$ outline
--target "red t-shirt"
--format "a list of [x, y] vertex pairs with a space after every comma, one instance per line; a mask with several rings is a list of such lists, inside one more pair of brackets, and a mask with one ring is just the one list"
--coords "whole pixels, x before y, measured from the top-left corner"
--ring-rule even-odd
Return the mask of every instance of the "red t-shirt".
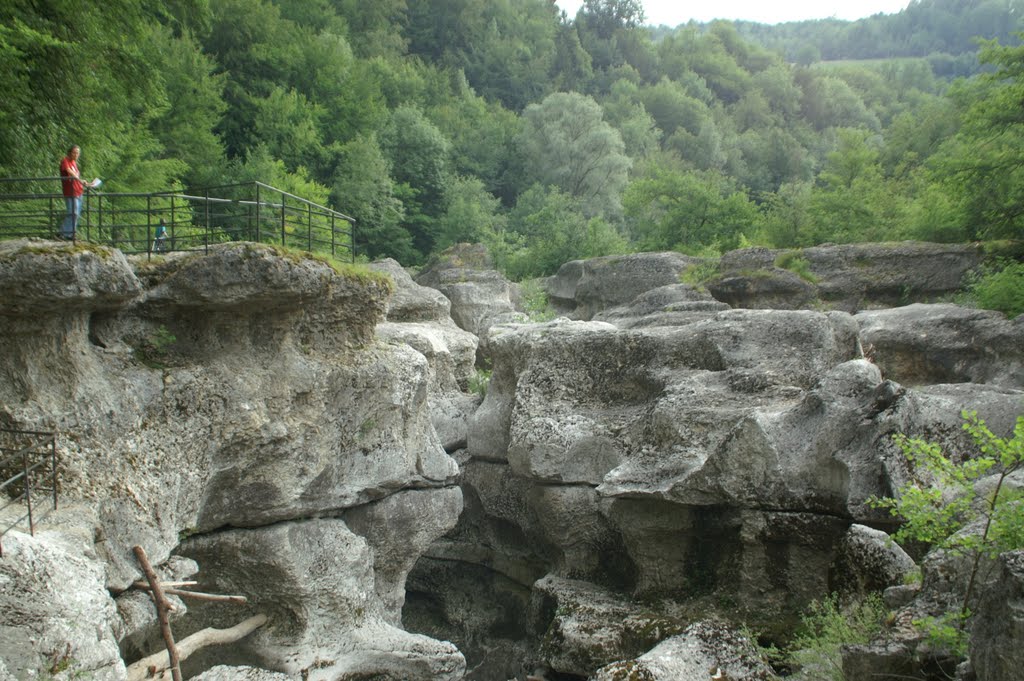
[[60, 174], [62, 178], [62, 189], [64, 197], [78, 197], [82, 196], [84, 189], [84, 184], [73, 176], [78, 174], [78, 170], [76, 161], [68, 157], [64, 157], [60, 164]]

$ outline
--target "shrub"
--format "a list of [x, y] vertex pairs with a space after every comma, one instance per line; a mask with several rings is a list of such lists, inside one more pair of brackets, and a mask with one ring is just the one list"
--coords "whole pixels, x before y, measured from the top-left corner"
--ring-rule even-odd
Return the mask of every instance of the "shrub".
[[549, 321], [555, 318], [556, 314], [549, 304], [548, 296], [539, 279], [531, 279], [520, 282], [520, 288], [522, 295], [524, 309], [531, 322], [542, 322]]
[[469, 388], [470, 392], [480, 395], [481, 397], [485, 397], [492, 373], [492, 371], [484, 369], [477, 369], [474, 375], [469, 378]]
[[[895, 498], [871, 499], [873, 506], [887, 508], [904, 523], [893, 536], [898, 541], [915, 541], [971, 558], [971, 569], [961, 598], [960, 612], [948, 612], [939, 617], [915, 622], [935, 645], [957, 654], [966, 653], [966, 628], [977, 575], [982, 557], [994, 558], [1001, 552], [1024, 547], [1024, 505], [1020, 493], [1005, 486], [1006, 478], [1024, 465], [1024, 416], [1018, 416], [1012, 438], [996, 437], [975, 412], [963, 411], [964, 428], [970, 435], [978, 451], [975, 456], [963, 457], [960, 463], [943, 453], [938, 444], [897, 434], [896, 440], [909, 461], [927, 474], [902, 486]], [[979, 499], [976, 482], [989, 475], [997, 475], [994, 490]], [[960, 531], [973, 523], [983, 527], [981, 533]], [[923, 481], [922, 477], [930, 478], [930, 484]]]
[[813, 602], [801, 619], [800, 629], [789, 650], [788, 659], [789, 663], [800, 670], [799, 678], [827, 679], [833, 681], [846, 681], [842, 669], [842, 646], [854, 644], [868, 644], [881, 630], [887, 613], [879, 594], [871, 594], [863, 600], [842, 607], [836, 593], [822, 600]]
[[1012, 263], [998, 270], [991, 270], [984, 273], [970, 286], [970, 290], [980, 308], [995, 310], [1005, 313], [1010, 319], [1024, 313], [1024, 263]]
[[802, 254], [800, 250], [782, 252], [777, 258], [775, 262], [776, 267], [794, 272], [803, 279], [811, 283], [817, 283], [818, 279], [810, 270], [810, 263]]

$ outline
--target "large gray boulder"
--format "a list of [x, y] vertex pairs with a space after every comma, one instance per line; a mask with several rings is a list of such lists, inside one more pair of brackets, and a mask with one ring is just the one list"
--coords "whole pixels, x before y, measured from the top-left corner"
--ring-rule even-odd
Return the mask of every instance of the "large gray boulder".
[[557, 672], [584, 677], [596, 670], [617, 660], [638, 657], [660, 641], [683, 631], [685, 624], [678, 614], [660, 612], [646, 604], [635, 603], [619, 595], [590, 583], [547, 576], [534, 585], [534, 609], [549, 613], [550, 621], [541, 643], [546, 665]]
[[378, 324], [376, 328], [377, 338], [386, 342], [407, 344], [425, 357], [428, 366], [427, 391], [432, 423], [445, 450], [451, 452], [465, 446], [469, 418], [480, 402], [479, 396], [469, 392], [470, 382], [475, 373], [476, 354], [479, 342], [475, 335], [457, 326], [450, 317], [451, 303], [441, 292], [415, 283], [410, 276], [396, 261], [389, 259], [370, 265], [375, 270], [386, 274], [394, 281], [395, 291], [388, 305], [385, 322]]
[[849, 529], [839, 547], [833, 568], [833, 580], [837, 591], [845, 597], [862, 597], [867, 594], [879, 592], [889, 587], [901, 585], [916, 568], [915, 562], [886, 532], [855, 523]]
[[[142, 576], [131, 547], [143, 546], [158, 571], [175, 575], [173, 555], [185, 536], [202, 545], [212, 564], [199, 563], [199, 574], [215, 588], [220, 580], [232, 593], [253, 594], [256, 606], [274, 601], [272, 622], [260, 630], [261, 651], [280, 669], [319, 669], [318, 650], [337, 655], [322, 669], [389, 670], [396, 679], [460, 678], [463, 657], [451, 646], [399, 629], [405, 575], [421, 551], [454, 524], [461, 508], [457, 463], [446, 454], [431, 423], [430, 386], [457, 382], [455, 365], [469, 366], [470, 344], [448, 365], [433, 355], [434, 365], [408, 344], [377, 341], [374, 328], [384, 317], [393, 285], [389, 278], [369, 272], [336, 272], [328, 263], [255, 244], [227, 244], [201, 254], [185, 254], [127, 265], [121, 253], [80, 246], [6, 247], [0, 261], [0, 291], [26, 286], [33, 269], [64, 282], [54, 293], [39, 289], [40, 305], [30, 310], [3, 301], [0, 335], [0, 422], [9, 427], [58, 432], [61, 508], [77, 508], [73, 529], [56, 513], [43, 525], [60, 537], [75, 537], [67, 563], [79, 571], [65, 579], [98, 604], [89, 611], [62, 606], [61, 596], [41, 587], [20, 588], [3, 640], [45, 642], [48, 651], [18, 644], [2, 652], [7, 669], [37, 668], [40, 657], [69, 649], [100, 678], [124, 678], [117, 648], [133, 651], [150, 639], [156, 624], [136, 606], [133, 583]], [[180, 609], [174, 627], [180, 635], [208, 620], [231, 625], [240, 619], [236, 610], [220, 619], [191, 606]], [[43, 564], [33, 553], [12, 550], [4, 536], [4, 568], [26, 576]], [[302, 581], [324, 568], [350, 571], [349, 581], [309, 585]], [[103, 607], [113, 614], [112, 634], [90, 630], [74, 639], [83, 621], [107, 627]], [[373, 539], [371, 543], [346, 528], [342, 516]], [[251, 577], [260, 572], [280, 578], [271, 586]], [[68, 612], [57, 617], [45, 614], [53, 606]], [[212, 652], [204, 664], [219, 662]], [[36, 637], [44, 627], [52, 637]]]
[[526, 316], [517, 310], [513, 300], [519, 298], [514, 286], [495, 269], [483, 245], [457, 244], [441, 254], [424, 268], [415, 278], [418, 284], [436, 289], [445, 295], [451, 302], [451, 317], [459, 327], [483, 339], [491, 326], [505, 323], [526, 321]]
[[980, 383], [1024, 389], [1024, 318], [1009, 322], [1002, 313], [961, 307], [953, 304], [914, 304], [903, 307], [863, 312], [856, 315], [864, 345], [887, 377], [907, 385], [943, 383]]
[[140, 295], [142, 288], [123, 254], [118, 250], [82, 243], [51, 242], [37, 239], [0, 241], [0, 314], [12, 317], [11, 321], [22, 315], [31, 316], [37, 319], [57, 311], [63, 314], [116, 308]]
[[[962, 290], [966, 275], [981, 265], [984, 253], [976, 244], [938, 244], [918, 242], [871, 244], [823, 245], [794, 251], [759, 248], [742, 249], [727, 253], [719, 260], [722, 278], [738, 277], [732, 285], [718, 284], [731, 304], [742, 307], [766, 307], [773, 299], [779, 307], [791, 308], [806, 305], [815, 299], [832, 308], [850, 312], [917, 302], [931, 302]], [[815, 281], [799, 283], [794, 273], [785, 280], [776, 265], [792, 258], [801, 258], [807, 262], [807, 272]], [[763, 272], [770, 283], [757, 282], [752, 272]]]
[[728, 626], [716, 621], [701, 621], [690, 625], [680, 634], [665, 640], [643, 655], [633, 660], [618, 661], [600, 669], [591, 677], [592, 681], [618, 681], [622, 679], [636, 678], [651, 681], [707, 681], [711, 679], [727, 679], [731, 681], [766, 681], [777, 678], [771, 668], [762, 658], [755, 642]]
[[[455, 646], [404, 631], [385, 622], [384, 606], [376, 594], [373, 551], [365, 539], [351, 532], [341, 520], [326, 518], [277, 524], [271, 527], [229, 531], [185, 541], [181, 551], [203, 566], [204, 587], [222, 593], [247, 593], [250, 601], [244, 609], [234, 608], [230, 614], [236, 621], [256, 612], [268, 615], [269, 623], [239, 643], [242, 658], [257, 661], [261, 667], [311, 679], [365, 678], [460, 679], [465, 671], [465, 661]], [[193, 607], [197, 619], [216, 625], [226, 616], [221, 609]]]
[[818, 290], [816, 286], [795, 272], [772, 266], [768, 266], [762, 269], [754, 270], [742, 269], [733, 271], [728, 269], [722, 274], [707, 283], [707, 288], [716, 300], [724, 302], [733, 307], [756, 309], [811, 309], [818, 306]]
[[980, 679], [987, 681], [1009, 681], [1019, 678], [1024, 667], [1024, 649], [1020, 644], [1024, 637], [1024, 549], [1004, 553], [999, 559], [1000, 569], [993, 587], [984, 594], [977, 608], [971, 636], [970, 654], [974, 669]]
[[662, 252], [609, 256], [568, 262], [562, 266], [556, 274], [545, 281], [544, 287], [554, 308], [574, 319], [589, 320], [602, 310], [626, 304], [644, 292], [660, 287], [679, 283], [681, 274], [693, 266], [707, 263], [705, 259], [691, 257], [675, 252]]
[[708, 291], [686, 284], [670, 284], [643, 292], [628, 303], [603, 310], [594, 315], [594, 321], [605, 321], [622, 328], [636, 328], [658, 326], [680, 326], [712, 316], [717, 312], [729, 309], [729, 304], [714, 299]]
[[73, 678], [84, 676], [101, 681], [123, 681], [127, 674], [118, 649], [119, 620], [113, 601], [105, 589], [102, 563], [83, 557], [80, 551], [65, 545], [66, 539], [51, 533], [43, 533], [36, 537], [14, 531], [2, 536], [4, 558], [0, 560], [0, 661], [14, 678]]

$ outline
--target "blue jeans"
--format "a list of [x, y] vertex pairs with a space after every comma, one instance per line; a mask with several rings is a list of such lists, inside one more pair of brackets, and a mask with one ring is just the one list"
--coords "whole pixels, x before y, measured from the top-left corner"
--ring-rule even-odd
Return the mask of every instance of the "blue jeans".
[[61, 236], [69, 239], [74, 238], [81, 210], [82, 196], [77, 197], [65, 197], [66, 205], [66, 215], [62, 224], [61, 231]]

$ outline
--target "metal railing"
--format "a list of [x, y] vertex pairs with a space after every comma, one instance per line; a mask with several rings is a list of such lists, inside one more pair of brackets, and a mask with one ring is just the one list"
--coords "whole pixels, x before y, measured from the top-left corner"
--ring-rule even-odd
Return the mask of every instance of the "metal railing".
[[[109, 193], [86, 188], [75, 237], [93, 243], [115, 247], [127, 253], [148, 253], [205, 250], [214, 244], [235, 241], [253, 241], [330, 254], [335, 257], [354, 261], [354, 218], [260, 182], [248, 182], [181, 192], [129, 193]], [[58, 190], [60, 178], [0, 178], [0, 239], [27, 237], [58, 238], [66, 213], [64, 197]]]
[[[36, 524], [57, 508], [58, 500], [56, 437], [54, 433], [0, 429], [0, 486], [0, 513], [7, 518], [7, 508], [14, 508], [17, 516], [13, 521], [6, 519], [0, 527], [0, 558], [3, 558], [2, 536], [27, 520], [30, 533], [34, 536]], [[39, 506], [46, 507], [40, 512]]]

